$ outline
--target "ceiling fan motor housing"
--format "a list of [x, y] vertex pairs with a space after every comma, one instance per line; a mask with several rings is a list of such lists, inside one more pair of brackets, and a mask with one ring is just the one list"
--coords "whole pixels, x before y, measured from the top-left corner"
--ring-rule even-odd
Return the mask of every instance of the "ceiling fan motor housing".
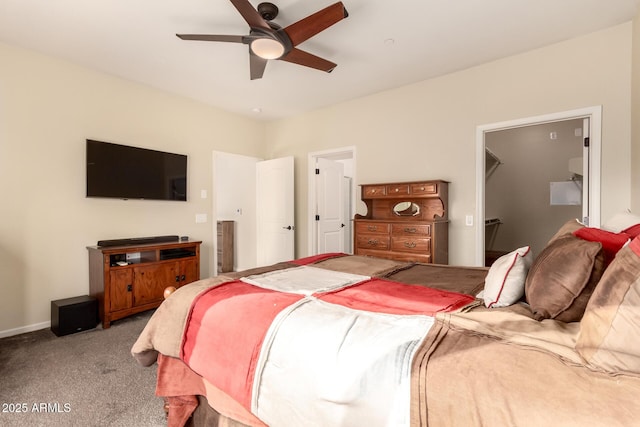
[[264, 2], [257, 5], [257, 10], [265, 21], [270, 21], [277, 17], [279, 11], [278, 7], [274, 4], [269, 2]]

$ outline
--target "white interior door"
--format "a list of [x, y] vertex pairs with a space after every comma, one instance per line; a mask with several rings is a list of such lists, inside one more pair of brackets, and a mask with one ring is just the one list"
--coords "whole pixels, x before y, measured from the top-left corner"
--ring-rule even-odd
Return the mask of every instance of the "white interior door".
[[343, 219], [345, 220], [344, 224], [347, 225], [343, 228], [344, 244], [344, 253], [353, 254], [353, 240], [352, 223], [353, 213], [351, 208], [352, 192], [352, 178], [344, 176], [343, 179]]
[[258, 162], [256, 166], [256, 188], [257, 246], [257, 265], [262, 266], [294, 259], [295, 255], [294, 247], [295, 237], [294, 214], [294, 160], [292, 156], [276, 159]]
[[345, 207], [344, 188], [343, 184], [344, 174], [344, 167], [342, 163], [318, 157], [316, 165], [316, 173], [317, 205], [316, 221], [318, 229], [318, 253], [337, 252], [345, 252], [345, 230], [346, 222], [344, 216]]
[[315, 255], [319, 253], [319, 241], [318, 222], [315, 217], [318, 212], [318, 195], [316, 173], [318, 159], [325, 159], [343, 164], [343, 176], [350, 178], [350, 182], [351, 188], [347, 191], [343, 190], [346, 205], [345, 209], [348, 213], [343, 214], [345, 221], [346, 227], [344, 227], [345, 245], [345, 253], [352, 253], [352, 227], [353, 216], [357, 202], [356, 195], [358, 193], [354, 187], [356, 180], [356, 150], [354, 146], [308, 153], [308, 171], [307, 169], [308, 197], [307, 204], [308, 208], [307, 223], [308, 238], [307, 255]]

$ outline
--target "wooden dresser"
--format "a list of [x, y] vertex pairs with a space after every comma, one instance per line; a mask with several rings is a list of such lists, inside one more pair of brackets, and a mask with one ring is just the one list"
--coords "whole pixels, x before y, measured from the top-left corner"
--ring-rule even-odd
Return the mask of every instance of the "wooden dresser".
[[355, 215], [355, 255], [368, 255], [396, 260], [443, 264], [448, 264], [448, 182], [440, 180], [426, 181], [373, 184], [362, 185], [362, 199], [367, 207], [367, 215]]

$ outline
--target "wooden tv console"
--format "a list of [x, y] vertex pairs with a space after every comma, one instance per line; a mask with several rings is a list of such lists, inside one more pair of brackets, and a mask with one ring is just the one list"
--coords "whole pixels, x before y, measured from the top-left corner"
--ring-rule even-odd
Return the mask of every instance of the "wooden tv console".
[[158, 307], [162, 303], [165, 288], [172, 286], [177, 288], [200, 279], [200, 249], [201, 241], [176, 241], [172, 242], [118, 246], [88, 246], [89, 256], [90, 295], [99, 300], [99, 315], [104, 329], [110, 327], [111, 322], [137, 313]]

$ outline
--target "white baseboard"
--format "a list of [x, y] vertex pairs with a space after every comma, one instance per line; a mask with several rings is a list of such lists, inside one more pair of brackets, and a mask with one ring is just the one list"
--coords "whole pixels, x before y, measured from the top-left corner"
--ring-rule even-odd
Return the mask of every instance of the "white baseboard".
[[3, 338], [21, 334], [38, 330], [50, 328], [52, 322], [49, 321], [39, 323], [25, 326], [8, 330], [0, 331], [0, 338]]

